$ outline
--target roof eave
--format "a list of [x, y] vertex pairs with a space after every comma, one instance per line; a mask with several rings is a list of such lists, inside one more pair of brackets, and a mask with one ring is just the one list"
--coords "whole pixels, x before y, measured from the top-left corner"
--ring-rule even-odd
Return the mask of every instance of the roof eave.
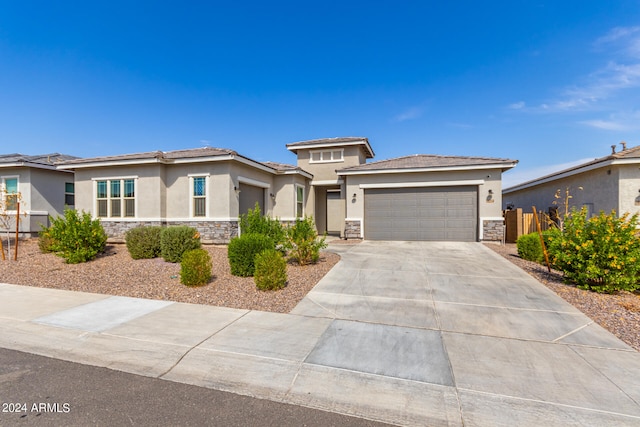
[[321, 142], [300, 146], [294, 146], [296, 143], [286, 145], [287, 149], [295, 154], [300, 150], [334, 147], [339, 146], [344, 146], [363, 145], [367, 148], [365, 150], [368, 158], [375, 158], [375, 153], [366, 139], [361, 139], [361, 140], [341, 142]]
[[56, 165], [57, 169], [64, 169], [71, 170], [89, 168], [116, 166], [126, 166], [144, 164], [151, 164], [168, 163], [165, 159], [155, 158], [144, 158], [142, 159], [122, 159], [89, 161], [80, 163], [63, 163]]
[[345, 170], [338, 170], [336, 171], [338, 175], [356, 175], [375, 174], [398, 173], [408, 173], [431, 172], [456, 171], [476, 170], [480, 169], [484, 170], [489, 169], [501, 169], [503, 172], [516, 166], [517, 161], [512, 162], [491, 164], [473, 165], [447, 166], [437, 167], [405, 168], [383, 168], [377, 169], [355, 170], [351, 171]]
[[580, 166], [562, 171], [536, 179], [532, 180], [504, 189], [503, 192], [505, 194], [533, 187], [566, 178], [571, 176], [614, 165], [631, 164], [640, 164], [640, 158], [628, 158], [612, 159], [610, 157], [602, 161], [588, 163]]
[[20, 167], [24, 167], [40, 169], [51, 170], [58, 170], [57, 165], [48, 165], [39, 163], [25, 162], [13, 162], [11, 163], [6, 163], [0, 164], [0, 168]]

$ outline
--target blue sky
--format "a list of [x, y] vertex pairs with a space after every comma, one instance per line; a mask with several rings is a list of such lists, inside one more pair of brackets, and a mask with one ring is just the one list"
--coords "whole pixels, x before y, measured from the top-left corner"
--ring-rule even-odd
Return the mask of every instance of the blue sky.
[[32, 154], [59, 152], [84, 157], [209, 146], [231, 148], [253, 159], [296, 163], [284, 144], [301, 140], [340, 136], [368, 136], [378, 160], [417, 153], [500, 157], [520, 160], [518, 166], [504, 176], [506, 186], [582, 161], [610, 154], [610, 146], [624, 140], [631, 146], [640, 145], [640, 1], [630, 1], [382, 1], [293, 1], [181, 2], [157, 1], [62, 2], [0, 0], [0, 152]]

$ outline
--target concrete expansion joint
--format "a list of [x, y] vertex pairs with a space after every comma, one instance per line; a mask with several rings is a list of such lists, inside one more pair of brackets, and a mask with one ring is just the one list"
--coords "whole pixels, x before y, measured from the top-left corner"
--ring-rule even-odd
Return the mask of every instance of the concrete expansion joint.
[[578, 406], [543, 400], [527, 398], [525, 397], [494, 393], [471, 389], [458, 387], [457, 389], [464, 392], [492, 397], [505, 398], [511, 399], [524, 402], [530, 402], [564, 408], [574, 409], [596, 413], [618, 416], [640, 421], [640, 416], [632, 415], [623, 413], [590, 408], [583, 406]]
[[595, 323], [594, 321], [590, 321], [585, 324], [561, 336], [553, 340], [552, 342], [558, 342], [563, 339], [576, 333], [591, 325]]
[[188, 350], [180, 356], [177, 361], [164, 372], [159, 375], [158, 374], [158, 378], [162, 378], [168, 374], [177, 366], [181, 363], [184, 358], [196, 348], [220, 332], [224, 330], [234, 323], [246, 316], [246, 315], [252, 311], [246, 311], [246, 312], [226, 325], [222, 328], [214, 332], [197, 343], [189, 348], [187, 345]]
[[[85, 332], [79, 336], [81, 337], [95, 335], [100, 335], [108, 337], [112, 337], [120, 339], [123, 339], [131, 341], [142, 342], [153, 344], [157, 344], [158, 341], [125, 336], [116, 334], [112, 334], [108, 332], [90, 332]], [[191, 346], [183, 344], [172, 343], [171, 346], [182, 347], [191, 349]]]
[[309, 301], [310, 301], [315, 305], [322, 309], [323, 310], [331, 314], [332, 318], [334, 318], [334, 319], [339, 317], [337, 313], [324, 306], [315, 300], [313, 298], [311, 295], [308, 295], [307, 297]]
[[521, 307], [505, 306], [494, 305], [480, 304], [475, 304], [471, 303], [450, 301], [440, 300], [434, 299], [434, 302], [439, 303], [445, 304], [467, 306], [476, 307], [493, 308], [510, 310], [517, 311], [539, 312], [544, 313], [551, 313], [564, 314], [576, 316], [584, 316], [584, 314], [573, 311], [563, 311], [543, 309]]
[[[609, 382], [611, 384], [623, 394], [638, 406], [640, 407], [640, 402], [627, 392], [618, 385], [613, 379], [608, 376], [604, 370], [600, 369], [588, 360], [581, 354], [575, 350], [571, 345], [570, 349], [588, 365], [593, 369], [598, 372], [606, 378]], [[627, 351], [635, 352], [635, 350], [624, 350]], [[635, 417], [639, 419], [640, 417]]]
[[537, 339], [530, 339], [514, 337], [508, 337], [500, 335], [493, 335], [482, 333], [461, 332], [456, 330], [441, 329], [442, 334], [443, 333], [458, 335], [492, 338], [497, 338], [503, 340], [507, 340], [521, 342], [559, 345], [571, 348], [575, 347], [586, 348], [590, 348], [611, 351], [618, 351], [626, 353], [636, 353], [636, 351], [632, 349], [627, 349], [607, 347], [592, 345], [580, 344], [564, 342], [556, 342], [557, 339], [552, 341]]

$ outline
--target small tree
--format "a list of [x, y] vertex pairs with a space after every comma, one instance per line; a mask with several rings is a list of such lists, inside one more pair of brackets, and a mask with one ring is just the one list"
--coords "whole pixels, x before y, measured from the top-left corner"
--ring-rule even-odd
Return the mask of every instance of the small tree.
[[51, 249], [58, 255], [64, 258], [67, 263], [79, 263], [93, 260], [97, 255], [105, 250], [107, 240], [107, 236], [101, 224], [99, 219], [92, 219], [91, 214], [84, 211], [80, 213], [75, 210], [67, 208], [64, 212], [64, 216], [55, 218], [51, 217], [51, 226], [47, 231], [53, 242]]
[[242, 234], [261, 234], [270, 237], [273, 241], [276, 249], [281, 249], [286, 240], [286, 232], [279, 220], [271, 218], [265, 215], [262, 215], [259, 204], [256, 202], [254, 209], [249, 209], [247, 214], [240, 215], [240, 230]]
[[[561, 189], [557, 189], [556, 193], [554, 195], [555, 200], [551, 203], [562, 210], [558, 209], [557, 218], [557, 222], [553, 221], [549, 218], [549, 222], [556, 224], [559, 229], [563, 230], [564, 226], [564, 222], [571, 213], [570, 208], [570, 201], [573, 197], [570, 192], [570, 187], [566, 187], [563, 195]], [[583, 186], [579, 186], [577, 190], [583, 190]]]
[[326, 237], [319, 238], [314, 222], [312, 217], [297, 218], [295, 224], [286, 229], [287, 237], [286, 247], [290, 252], [290, 259], [294, 260], [301, 265], [305, 265], [311, 263], [316, 263], [319, 259], [320, 250], [326, 248], [327, 244], [325, 241]]
[[[16, 236], [18, 235], [19, 227], [22, 220], [20, 213], [19, 215], [20, 208], [23, 203], [21, 192], [13, 192], [11, 193], [7, 193], [0, 197], [0, 228], [5, 231], [5, 233], [7, 244], [7, 255], [10, 255], [11, 249], [11, 239], [10, 234], [12, 226], [15, 224]], [[2, 259], [5, 260], [5, 256], [4, 247], [2, 242], [2, 238], [0, 238], [0, 251]], [[14, 252], [14, 259], [17, 259], [18, 241], [16, 237]], [[26, 217], [26, 211], [23, 211], [22, 217]]]

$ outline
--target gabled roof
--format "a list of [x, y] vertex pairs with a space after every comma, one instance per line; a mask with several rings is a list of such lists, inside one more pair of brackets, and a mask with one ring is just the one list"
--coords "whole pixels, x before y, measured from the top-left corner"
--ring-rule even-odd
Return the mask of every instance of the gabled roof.
[[412, 155], [372, 162], [360, 165], [345, 168], [337, 170], [338, 175], [390, 172], [427, 171], [467, 169], [476, 169], [499, 168], [504, 171], [515, 166], [518, 161], [514, 160], [499, 158], [456, 156], [430, 155], [421, 154]]
[[102, 167], [122, 165], [150, 164], [157, 163], [167, 164], [201, 162], [235, 160], [274, 174], [287, 174], [298, 173], [311, 179], [312, 175], [298, 167], [274, 162], [259, 162], [239, 154], [236, 151], [224, 148], [203, 147], [198, 148], [168, 151], [169, 152], [155, 151], [89, 158], [77, 158], [62, 162], [61, 167], [68, 169]]
[[55, 153], [36, 155], [27, 155], [16, 153], [11, 154], [6, 154], [0, 155], [0, 167], [30, 167], [50, 169], [55, 169], [57, 165], [69, 160], [77, 159], [77, 157], [59, 153]]
[[296, 154], [298, 150], [303, 149], [326, 148], [343, 146], [354, 145], [362, 145], [365, 151], [367, 158], [373, 158], [375, 155], [371, 147], [367, 138], [363, 137], [338, 137], [332, 138], [317, 139], [290, 143], [286, 145], [287, 149]]
[[154, 151], [108, 156], [104, 156], [89, 158], [78, 158], [64, 162], [65, 165], [82, 165], [91, 164], [91, 165], [104, 163], [104, 165], [123, 162], [134, 163], [143, 161], [161, 162], [179, 159], [183, 159], [237, 155], [235, 151], [221, 148], [203, 147], [201, 148], [178, 150], [165, 152], [161, 151]]
[[503, 194], [531, 187], [548, 182], [557, 180], [588, 171], [613, 165], [622, 164], [631, 164], [640, 163], [640, 146], [636, 146], [619, 152], [615, 152], [607, 156], [601, 157], [585, 163], [566, 169], [562, 170], [531, 180], [510, 187], [503, 190]]

